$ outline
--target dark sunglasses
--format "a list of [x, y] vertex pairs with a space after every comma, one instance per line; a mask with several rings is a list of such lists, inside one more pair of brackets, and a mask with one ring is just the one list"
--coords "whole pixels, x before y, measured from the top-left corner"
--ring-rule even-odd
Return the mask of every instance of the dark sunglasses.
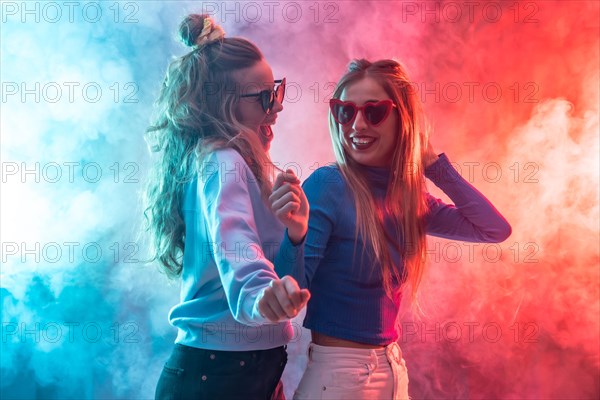
[[276, 99], [280, 103], [282, 103], [284, 98], [285, 93], [286, 77], [281, 80], [275, 80], [274, 83], [280, 85], [275, 88], [271, 90], [264, 90], [258, 93], [255, 93], [242, 95], [239, 97], [259, 97], [263, 109], [266, 114], [270, 114], [273, 107]]
[[363, 116], [369, 125], [375, 127], [384, 122], [389, 115], [392, 109], [396, 107], [396, 106], [391, 99], [382, 100], [377, 102], [368, 102], [359, 107], [354, 102], [346, 101], [342, 101], [338, 99], [330, 99], [330, 110], [335, 121], [342, 126], [346, 126], [352, 124], [356, 118], [358, 112], [362, 110]]

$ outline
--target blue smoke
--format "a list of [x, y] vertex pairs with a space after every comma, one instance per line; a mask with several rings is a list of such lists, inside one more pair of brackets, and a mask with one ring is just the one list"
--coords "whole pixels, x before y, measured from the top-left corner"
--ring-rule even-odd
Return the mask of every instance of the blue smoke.
[[[1, 315], [0, 394], [5, 399], [35, 399], [150, 398], [177, 332], [166, 322], [169, 309], [178, 302], [179, 288], [154, 267], [142, 264], [148, 248], [140, 231], [142, 210], [138, 199], [151, 159], [143, 136], [169, 60], [188, 51], [175, 40], [178, 23], [190, 12], [212, 12], [230, 36], [246, 36], [259, 45], [277, 76], [289, 79], [284, 110], [278, 119], [271, 155], [280, 166], [297, 167], [302, 181], [317, 167], [333, 160], [326, 120], [328, 97], [350, 58], [398, 58], [404, 62], [420, 90], [429, 90], [441, 81], [442, 93], [424, 93], [426, 110], [436, 117], [435, 145], [458, 160], [497, 161], [509, 178], [515, 162], [541, 164], [538, 186], [476, 182], [513, 223], [521, 252], [531, 249], [522, 244], [539, 243], [541, 265], [549, 265], [560, 252], [552, 273], [536, 272], [531, 265], [503, 260], [492, 268], [481, 260], [446, 263], [449, 269], [434, 265], [435, 278], [425, 278], [424, 289], [431, 308], [427, 328], [441, 321], [484, 324], [497, 315], [507, 336], [497, 345], [480, 340], [472, 343], [412, 339], [402, 343], [411, 373], [412, 396], [438, 398], [457, 396], [528, 398], [559, 397], [598, 398], [598, 380], [598, 293], [597, 252], [597, 191], [589, 195], [590, 217], [583, 222], [566, 213], [554, 216], [553, 226], [570, 227], [564, 237], [581, 238], [579, 257], [568, 258], [560, 236], [537, 228], [544, 216], [531, 217], [527, 193], [547, 193], [534, 199], [537, 209], [558, 209], [555, 187], [574, 192], [561, 176], [582, 177], [594, 188], [598, 185], [597, 171], [598, 81], [598, 2], [480, 2], [401, 2], [397, 1], [247, 2], [137, 1], [71, 2], [1, 1], [0, 45], [2, 169], [0, 283]], [[582, 143], [556, 140], [569, 136], [558, 122], [569, 119], [571, 128], [578, 120], [559, 111], [533, 114], [534, 106], [545, 98], [565, 97], [577, 107]], [[291, 357], [283, 377], [289, 399], [306, 362], [307, 331], [303, 331], [287, 349]], [[539, 328], [539, 343], [513, 343], [510, 328], [519, 311], [521, 326]], [[567, 143], [571, 160], [587, 160], [592, 167], [566, 168], [544, 157]], [[498, 102], [482, 100], [481, 86], [501, 87], [505, 96]], [[535, 130], [540, 121], [562, 129], [563, 136]], [[561, 281], [561, 296], [537, 291]], [[550, 312], [534, 302], [537, 297], [557, 306]], [[498, 363], [518, 364], [524, 370], [497, 368]], [[576, 324], [570, 304], [586, 317]], [[451, 102], [457, 88], [463, 91], [463, 97]], [[474, 102], [466, 94], [468, 88], [475, 88]], [[548, 149], [536, 159], [542, 141]], [[571, 382], [553, 378], [562, 375]]]

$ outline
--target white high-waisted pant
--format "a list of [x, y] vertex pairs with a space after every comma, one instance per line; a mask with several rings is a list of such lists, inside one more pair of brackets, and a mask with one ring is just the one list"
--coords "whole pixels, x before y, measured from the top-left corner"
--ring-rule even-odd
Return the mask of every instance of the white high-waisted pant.
[[320, 346], [313, 343], [309, 345], [308, 364], [293, 398], [294, 400], [345, 399], [359, 400], [363, 399], [368, 400], [382, 399], [389, 400], [408, 400], [408, 377], [407, 370], [399, 345], [395, 342], [382, 349], [360, 349], [341, 347]]

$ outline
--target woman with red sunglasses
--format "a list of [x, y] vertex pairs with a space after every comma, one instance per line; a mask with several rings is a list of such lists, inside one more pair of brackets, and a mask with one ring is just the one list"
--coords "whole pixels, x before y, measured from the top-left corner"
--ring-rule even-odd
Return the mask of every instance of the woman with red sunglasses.
[[[485, 197], [458, 174], [444, 154], [437, 155], [429, 143], [420, 104], [401, 65], [391, 60], [376, 61], [354, 60], [337, 85], [330, 103], [330, 131], [337, 164], [317, 169], [302, 185], [310, 204], [309, 229], [306, 237], [304, 262], [291, 260], [279, 274], [291, 273], [303, 287], [309, 288], [312, 295], [303, 324], [312, 334], [307, 367], [293, 399], [408, 399], [408, 376], [395, 327], [402, 295], [415, 302], [426, 259], [426, 234], [456, 240], [476, 242], [502, 242], [512, 233], [510, 225]], [[445, 204], [426, 192], [425, 176], [452, 198], [454, 205]]]
[[[206, 15], [193, 14], [184, 19], [178, 30], [182, 39], [192, 50], [170, 64], [157, 102], [158, 112], [156, 121], [148, 130], [148, 138], [158, 156], [147, 187], [145, 213], [154, 249], [153, 256], [169, 276], [181, 279], [180, 302], [171, 309], [168, 320], [178, 331], [173, 352], [165, 364], [156, 389], [156, 399], [270, 399], [277, 390], [287, 359], [285, 346], [293, 335], [290, 321], [308, 301], [308, 291], [300, 289], [292, 277], [277, 278], [273, 264], [283, 257], [303, 254], [302, 242], [307, 228], [308, 204], [293, 173], [279, 174], [273, 186], [271, 172], [275, 170], [268, 153], [273, 134], [271, 128], [282, 108], [285, 80], [275, 81], [270, 67], [257, 47], [246, 39], [224, 37], [224, 32]], [[281, 240], [286, 240], [289, 253], [283, 256], [279, 250]]]

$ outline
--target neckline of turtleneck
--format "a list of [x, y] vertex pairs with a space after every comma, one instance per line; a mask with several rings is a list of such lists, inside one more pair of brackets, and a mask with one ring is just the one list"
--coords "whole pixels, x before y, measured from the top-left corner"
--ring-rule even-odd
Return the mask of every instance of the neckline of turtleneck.
[[364, 175], [368, 180], [371, 183], [378, 187], [386, 189], [388, 184], [391, 171], [390, 167], [376, 167], [361, 165], [359, 165], [359, 169]]

